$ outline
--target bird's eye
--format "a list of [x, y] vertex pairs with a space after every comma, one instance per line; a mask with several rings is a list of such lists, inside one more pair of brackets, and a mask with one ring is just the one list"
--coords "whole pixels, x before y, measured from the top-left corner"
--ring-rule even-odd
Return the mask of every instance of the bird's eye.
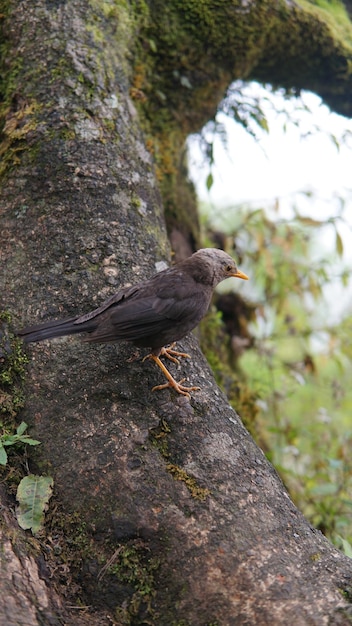
[[226, 271], [229, 272], [233, 270], [233, 268], [230, 264], [226, 266]]

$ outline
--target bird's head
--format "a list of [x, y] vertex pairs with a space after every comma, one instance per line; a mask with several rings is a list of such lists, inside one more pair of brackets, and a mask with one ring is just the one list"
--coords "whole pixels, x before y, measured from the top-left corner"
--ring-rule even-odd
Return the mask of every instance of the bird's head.
[[235, 277], [248, 280], [248, 276], [238, 269], [236, 264], [231, 256], [230, 256], [222, 250], [211, 248], [204, 248], [193, 254], [191, 258], [195, 260], [204, 270], [204, 277], [206, 277], [208, 282], [214, 287], [226, 278]]

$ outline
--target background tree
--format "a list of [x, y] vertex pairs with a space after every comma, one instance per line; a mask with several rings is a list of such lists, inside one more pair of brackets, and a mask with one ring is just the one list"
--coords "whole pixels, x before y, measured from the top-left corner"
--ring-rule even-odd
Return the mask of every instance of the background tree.
[[[351, 394], [349, 381], [351, 368], [349, 332], [351, 320], [348, 308], [340, 311], [340, 320], [336, 317], [337, 287], [341, 282], [341, 295], [348, 285], [349, 271], [342, 261], [343, 245], [339, 229], [344, 223], [343, 211], [327, 221], [314, 219], [302, 215], [296, 210], [293, 217], [284, 219], [277, 208], [246, 208], [238, 206], [206, 211], [207, 236], [212, 240], [221, 233], [228, 250], [235, 246], [234, 255], [246, 259], [246, 271], [256, 277], [253, 302], [249, 304], [237, 293], [227, 290], [216, 295], [215, 304], [220, 313], [214, 314], [211, 329], [221, 337], [221, 361], [213, 353], [214, 338], [209, 331], [209, 321], [205, 320], [201, 343], [212, 364], [218, 382], [225, 389], [231, 403], [239, 412], [243, 421], [280, 473], [295, 502], [310, 520], [350, 556], [351, 552], [351, 502], [350, 498], [351, 468], [349, 451]], [[324, 231], [330, 229], [330, 246], [324, 245]], [[231, 370], [224, 365], [230, 360]]]
[[[155, 368], [132, 359], [130, 346], [86, 346], [72, 339], [31, 348], [23, 418], [42, 445], [32, 448], [28, 471], [54, 476], [54, 492], [44, 529], [34, 538], [20, 530], [13, 516], [13, 495], [3, 490], [1, 618], [7, 624], [71, 623], [76, 624], [257, 624], [310, 623], [347, 623], [352, 564], [311, 527], [291, 503], [281, 483], [215, 383], [193, 336], [181, 343], [195, 357], [185, 372], [203, 387], [189, 402], [170, 393], [152, 394], [149, 389], [160, 380]], [[350, 105], [349, 23], [344, 12], [343, 30], [338, 16], [311, 5], [261, 3], [247, 7], [224, 0], [218, 3], [106, 2], [79, 0], [60, 2], [8, 0], [2, 3], [3, 43], [2, 47], [1, 288], [3, 308], [12, 312], [15, 325], [88, 309], [127, 282], [141, 280], [170, 258], [161, 197], [166, 210], [169, 235], [178, 256], [200, 242], [193, 192], [185, 182], [182, 156], [185, 137], [212, 116], [227, 85], [236, 77], [249, 77], [318, 90], [333, 107], [348, 113]], [[21, 370], [8, 329], [4, 323], [1, 359], [17, 385]], [[18, 482], [19, 464], [7, 476], [10, 485]], [[7, 421], [10, 406], [6, 387]]]

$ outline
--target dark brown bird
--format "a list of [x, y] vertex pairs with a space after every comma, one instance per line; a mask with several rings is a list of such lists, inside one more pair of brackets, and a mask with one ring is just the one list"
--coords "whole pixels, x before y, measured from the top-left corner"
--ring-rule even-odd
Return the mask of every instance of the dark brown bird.
[[121, 290], [104, 302], [101, 306], [89, 313], [64, 320], [53, 321], [26, 328], [18, 332], [25, 342], [34, 342], [61, 336], [79, 333], [89, 333], [83, 341], [94, 342], [128, 341], [137, 346], [151, 348], [150, 358], [161, 368], [168, 382], [153, 388], [153, 390], [171, 387], [181, 394], [189, 396], [189, 391], [200, 389], [196, 387], [186, 387], [182, 385], [184, 380], [177, 382], [158, 357], [164, 355], [174, 362], [178, 362], [175, 357], [188, 355], [164, 346], [181, 339], [196, 326], [207, 312], [214, 288], [223, 280], [230, 277], [236, 277], [248, 280], [247, 276], [239, 270], [231, 257], [222, 250], [207, 248], [200, 250], [185, 260], [155, 275], [151, 279]]

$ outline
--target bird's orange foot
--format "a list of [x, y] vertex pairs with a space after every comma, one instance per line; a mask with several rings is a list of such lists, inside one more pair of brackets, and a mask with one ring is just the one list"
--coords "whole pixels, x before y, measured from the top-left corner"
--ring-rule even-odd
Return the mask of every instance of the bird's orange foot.
[[174, 349], [176, 342], [174, 342], [167, 348], [163, 347], [161, 350], [160, 356], [164, 356], [173, 362], [177, 364], [179, 364], [179, 360], [175, 357], [186, 358], [191, 358], [189, 354], [175, 350]]
[[190, 391], [195, 391], [200, 390], [200, 387], [195, 386], [189, 387], [185, 387], [182, 383], [187, 379], [183, 378], [178, 383], [172, 376], [172, 379], [169, 379], [167, 383], [166, 383], [152, 387], [152, 391], [160, 390], [168, 388], [172, 388], [178, 393], [185, 396], [190, 398]]
[[[190, 391], [195, 391], [201, 389], [198, 387], [186, 387], [182, 384], [185, 380], [185, 378], [178, 382], [177, 382], [162, 362], [159, 357], [151, 353], [144, 358], [149, 358], [157, 364], [164, 374], [168, 382], [160, 385], [154, 386], [151, 391], [166, 389], [167, 388], [172, 388], [178, 393], [185, 396], [190, 397]], [[162, 349], [166, 351], [168, 349]]]

